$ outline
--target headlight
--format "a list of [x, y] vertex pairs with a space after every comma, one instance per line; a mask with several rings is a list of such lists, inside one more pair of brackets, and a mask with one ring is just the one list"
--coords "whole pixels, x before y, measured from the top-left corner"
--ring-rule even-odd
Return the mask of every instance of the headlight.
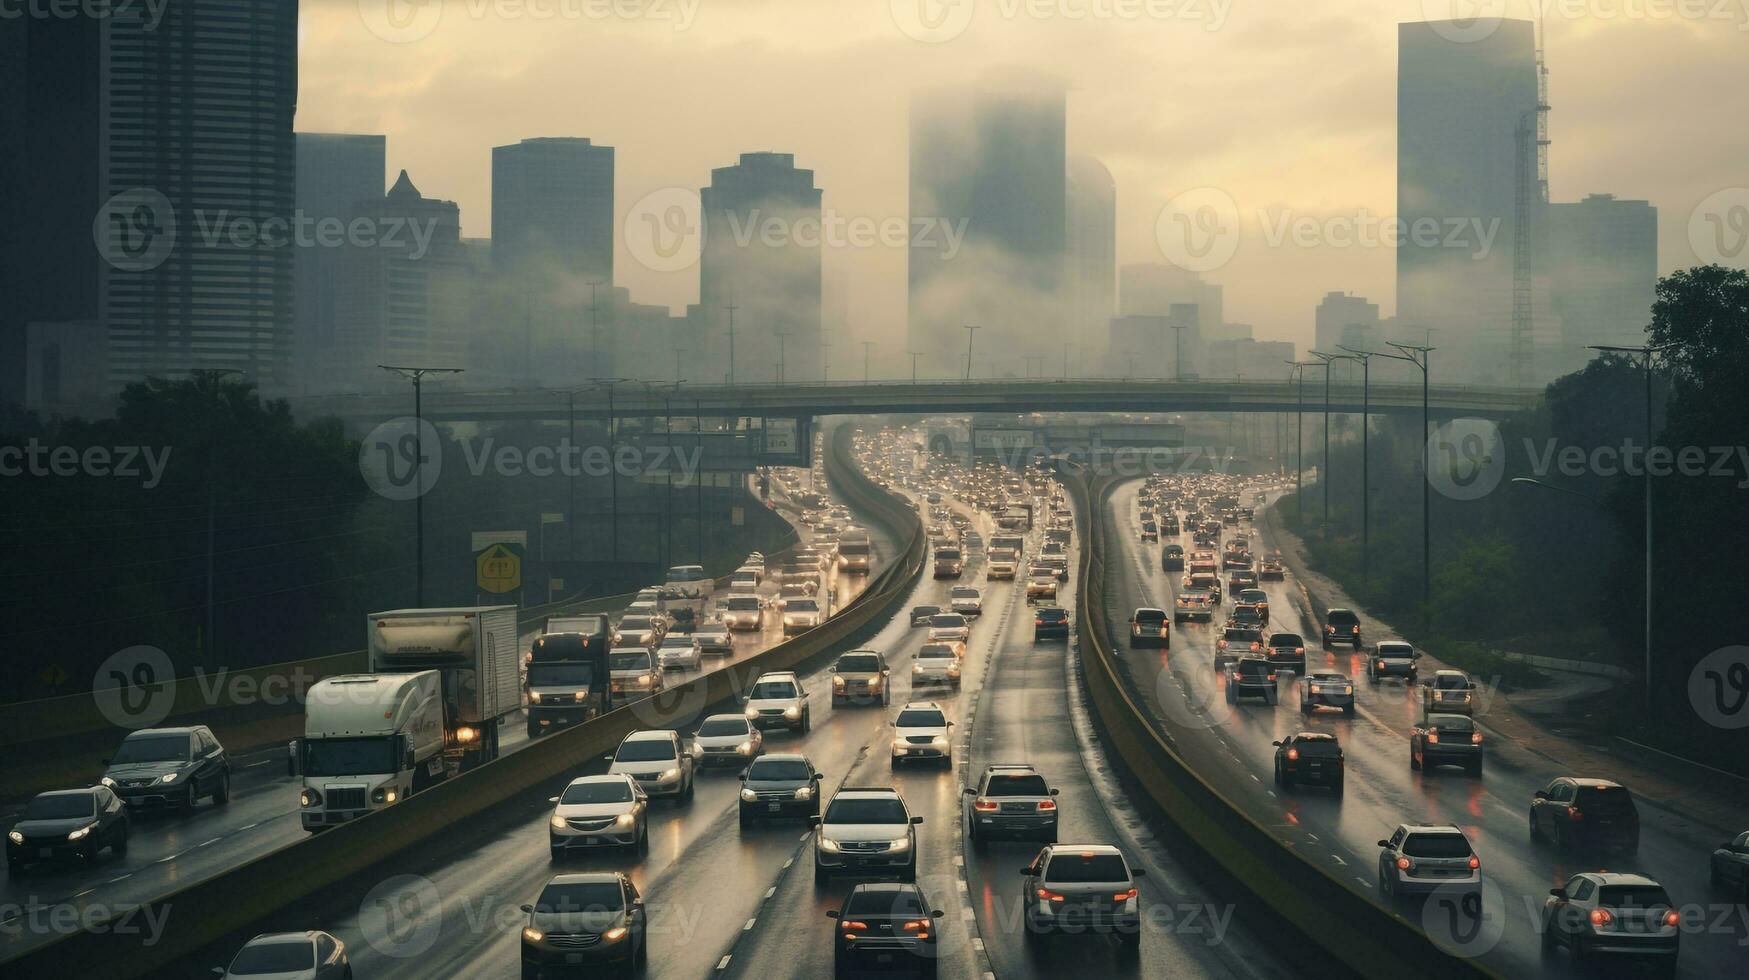
[[541, 703], [542, 697], [541, 693], [537, 691], [531, 691], [529, 694], [529, 700], [531, 704], [537, 704]]
[[784, 716], [787, 718], [798, 718], [801, 712], [799, 706], [791, 706], [784, 709]]
[[623, 926], [618, 926], [608, 930], [601, 935], [604, 942], [615, 942], [625, 937], [628, 933], [628, 929]]
[[180, 772], [175, 772], [164, 775], [161, 779], [161, 782], [166, 784], [175, 782], [183, 774]]
[[811, 787], [804, 786], [797, 789], [794, 795], [796, 800], [807, 800], [812, 798], [813, 792]]
[[664, 781], [676, 778], [681, 774], [679, 768], [670, 768], [663, 771], [659, 778]]
[[740, 800], [747, 802], [753, 802], [757, 801], [757, 794], [754, 790], [743, 788], [740, 792]]
[[909, 837], [903, 837], [889, 841], [889, 851], [904, 851], [909, 849], [910, 845], [910, 841]]
[[87, 837], [95, 825], [87, 825], [69, 833], [66, 838], [70, 841], [76, 841]]
[[539, 930], [531, 926], [525, 926], [522, 932], [523, 939], [534, 942], [539, 942], [544, 938], [544, 934]]
[[827, 853], [838, 853], [840, 848], [837, 842], [829, 838], [821, 837], [818, 842], [818, 849]]
[[737, 747], [737, 752], [744, 755], [752, 753], [753, 745], [750, 739], [741, 743]]
[[618, 815], [615, 822], [617, 827], [628, 828], [634, 826], [636, 821], [635, 815], [629, 812]]
[[318, 791], [306, 788], [300, 792], [300, 805], [305, 808], [317, 806], [321, 804], [322, 798]]
[[456, 741], [463, 744], [471, 743], [478, 739], [479, 733], [477, 729], [467, 726], [456, 729], [455, 735]]
[[913, 662], [913, 673], [919, 673], [923, 672], [924, 668], [923, 664], [919, 662]]
[[759, 713], [757, 708], [750, 706], [745, 709], [744, 714], [745, 717], [750, 720], [757, 718]]
[[20, 845], [24, 843], [25, 839], [23, 834], [17, 830], [9, 831], [8, 838], [12, 843]]
[[833, 677], [833, 687], [843, 689], [846, 685], [846, 679], [842, 677]]
[[649, 686], [652, 682], [652, 675], [648, 673], [638, 675], [637, 680], [638, 686]]
[[555, 812], [550, 819], [550, 825], [556, 829], [568, 829], [568, 824], [565, 817]]
[[117, 783], [111, 778], [107, 776], [105, 776], [100, 779], [100, 784], [113, 789], [117, 787]]
[[896, 750], [902, 750], [906, 748], [908, 743], [904, 737], [898, 737], [893, 739], [892, 747]]
[[383, 804], [393, 804], [398, 798], [398, 791], [393, 787], [380, 787], [373, 791], [372, 798], [372, 803]]
[[586, 700], [589, 692], [582, 690], [574, 692], [573, 701], [580, 703]]

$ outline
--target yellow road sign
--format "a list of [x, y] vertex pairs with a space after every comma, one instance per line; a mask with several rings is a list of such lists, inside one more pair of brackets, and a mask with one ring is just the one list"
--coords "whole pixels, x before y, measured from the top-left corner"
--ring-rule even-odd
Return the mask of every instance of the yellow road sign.
[[521, 556], [504, 544], [493, 544], [476, 556], [477, 583], [480, 589], [491, 594], [503, 594], [520, 589], [522, 581]]

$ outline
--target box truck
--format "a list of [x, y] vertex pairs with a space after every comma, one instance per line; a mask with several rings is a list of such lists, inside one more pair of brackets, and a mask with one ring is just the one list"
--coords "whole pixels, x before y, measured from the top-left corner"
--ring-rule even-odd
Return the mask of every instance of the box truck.
[[500, 725], [504, 717], [523, 705], [516, 606], [392, 610], [369, 615], [367, 621], [369, 671], [373, 673], [403, 673], [434, 670], [440, 675], [444, 709], [445, 758], [453, 769], [464, 771], [497, 758]]
[[446, 777], [443, 683], [437, 670], [410, 673], [342, 675], [321, 680], [306, 694], [305, 736], [290, 743], [291, 775], [301, 776], [300, 813], [303, 829], [315, 832], [391, 805]]

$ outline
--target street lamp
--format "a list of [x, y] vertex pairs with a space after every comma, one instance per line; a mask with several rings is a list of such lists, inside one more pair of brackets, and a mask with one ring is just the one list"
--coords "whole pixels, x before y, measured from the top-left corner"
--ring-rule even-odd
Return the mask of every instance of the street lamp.
[[1322, 527], [1327, 535], [1330, 522], [1330, 486], [1332, 481], [1329, 469], [1330, 427], [1330, 395], [1331, 367], [1332, 361], [1346, 359], [1343, 355], [1335, 355], [1312, 350], [1307, 352], [1322, 360], [1325, 374], [1323, 419], [1324, 437], [1323, 460], [1320, 473], [1320, 482], [1323, 486], [1323, 514]]
[[216, 621], [215, 602], [216, 492], [216, 474], [214, 466], [214, 441], [213, 422], [218, 416], [219, 401], [223, 380], [229, 375], [246, 376], [242, 369], [208, 369], [191, 372], [192, 377], [211, 399], [212, 405], [206, 417], [206, 458], [205, 463], [207, 491], [205, 583], [205, 632], [202, 645], [204, 658], [210, 667], [218, 666], [214, 655]]
[[972, 373], [973, 353], [973, 343], [976, 331], [983, 328], [979, 325], [972, 325], [968, 324], [962, 327], [967, 331], [968, 343], [966, 361], [965, 380], [969, 382]]
[[1363, 438], [1362, 495], [1362, 560], [1363, 588], [1369, 585], [1370, 489], [1370, 465], [1369, 458], [1370, 424], [1370, 357], [1375, 355], [1370, 352], [1357, 350], [1343, 345], [1337, 345], [1339, 349], [1347, 352], [1351, 359], [1358, 360], [1363, 366], [1363, 406], [1362, 429]]
[[617, 418], [614, 404], [616, 384], [634, 381], [628, 378], [591, 378], [590, 385], [596, 387], [604, 387], [607, 392], [607, 420], [611, 513], [610, 529], [611, 535], [611, 561], [619, 561], [619, 524], [617, 441]]
[[864, 376], [863, 380], [866, 385], [870, 380], [870, 352], [877, 342], [865, 340], [861, 342], [864, 352]]
[[1433, 347], [1407, 345], [1387, 341], [1388, 345], [1400, 352], [1396, 354], [1380, 352], [1356, 352], [1411, 363], [1422, 371], [1423, 379], [1423, 465], [1422, 469], [1423, 527], [1423, 583], [1422, 628], [1424, 636], [1430, 632], [1431, 588], [1430, 480], [1430, 444], [1429, 392], [1430, 358]]
[[1318, 362], [1300, 362], [1296, 360], [1285, 361], [1290, 367], [1290, 374], [1287, 380], [1291, 384], [1298, 375], [1296, 419], [1296, 521], [1303, 530], [1303, 446], [1304, 368], [1320, 366]]
[[923, 352], [909, 351], [905, 353], [911, 360], [911, 380], [914, 384], [917, 380], [917, 359], [921, 356]]
[[462, 374], [464, 369], [430, 367], [378, 365], [379, 368], [399, 375], [412, 381], [415, 398], [415, 444], [413, 486], [421, 492], [415, 493], [416, 525], [416, 552], [415, 569], [416, 577], [415, 608], [423, 607], [423, 557], [424, 551], [422, 465], [425, 454], [424, 447], [420, 444], [423, 432], [422, 415], [422, 381], [426, 374]]

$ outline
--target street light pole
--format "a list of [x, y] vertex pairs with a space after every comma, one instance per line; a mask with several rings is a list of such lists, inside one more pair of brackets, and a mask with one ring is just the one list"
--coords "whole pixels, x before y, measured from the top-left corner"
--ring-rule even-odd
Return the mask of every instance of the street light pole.
[[865, 340], [861, 342], [864, 352], [864, 376], [863, 380], [866, 385], [870, 380], [870, 352], [877, 342]]
[[1321, 359], [1325, 375], [1324, 384], [1323, 437], [1324, 447], [1320, 475], [1320, 482], [1323, 487], [1323, 515], [1322, 524], [1323, 532], [1327, 535], [1330, 523], [1330, 463], [1329, 459], [1330, 439], [1329, 431], [1330, 423], [1330, 396], [1331, 362], [1340, 357], [1313, 350], [1307, 352]]
[[1182, 341], [1183, 333], [1190, 325], [1182, 323], [1175, 323], [1170, 325], [1170, 329], [1174, 331], [1174, 357], [1173, 378], [1174, 382], [1183, 380], [1182, 361]]
[[1289, 383], [1293, 383], [1295, 376], [1298, 375], [1296, 419], [1296, 522], [1303, 531], [1304, 526], [1303, 511], [1303, 444], [1304, 368], [1314, 365], [1312, 363], [1290, 360], [1285, 362], [1290, 365]]
[[781, 386], [785, 383], [786, 361], [786, 342], [789, 335], [788, 331], [780, 329], [773, 332], [778, 344], [778, 359], [776, 377], [777, 384]]
[[422, 380], [426, 374], [462, 374], [464, 369], [428, 367], [378, 365], [381, 369], [395, 373], [413, 382], [415, 401], [415, 443], [413, 485], [417, 491], [415, 495], [416, 524], [415, 593], [415, 608], [424, 606], [423, 582], [424, 576], [423, 559], [424, 551], [422, 465], [426, 451], [422, 443], [423, 428], [422, 415]]
[[619, 561], [619, 524], [617, 437], [617, 418], [615, 408], [615, 385], [633, 380], [625, 378], [597, 378], [590, 381], [596, 386], [606, 388], [608, 413], [606, 422], [608, 441], [611, 519], [610, 523], [611, 545], [611, 561]]
[[727, 334], [728, 340], [728, 348], [727, 381], [728, 385], [733, 386], [735, 382], [735, 329], [734, 320], [735, 314], [739, 307], [735, 305], [732, 298], [725, 308], [728, 314]]
[[973, 353], [973, 343], [976, 331], [983, 328], [978, 325], [972, 325], [968, 324], [962, 327], [967, 331], [968, 341], [966, 360], [965, 380], [969, 382], [972, 373]]
[[1408, 362], [1420, 369], [1423, 375], [1423, 468], [1422, 477], [1423, 583], [1422, 628], [1424, 636], [1430, 632], [1431, 598], [1430, 465], [1430, 434], [1429, 401], [1430, 355], [1435, 348], [1428, 346], [1411, 346], [1387, 341], [1388, 346], [1395, 348], [1400, 353], [1365, 352], [1372, 356], [1379, 356]]
[[906, 351], [907, 356], [911, 359], [911, 380], [913, 384], [917, 381], [917, 359], [921, 356], [922, 352]]
[[1370, 493], [1370, 461], [1369, 452], [1370, 430], [1370, 359], [1372, 353], [1338, 345], [1339, 349], [1347, 352], [1351, 358], [1359, 361], [1363, 368], [1363, 405], [1362, 428], [1363, 439], [1362, 494], [1362, 559], [1363, 589], [1369, 585]]

